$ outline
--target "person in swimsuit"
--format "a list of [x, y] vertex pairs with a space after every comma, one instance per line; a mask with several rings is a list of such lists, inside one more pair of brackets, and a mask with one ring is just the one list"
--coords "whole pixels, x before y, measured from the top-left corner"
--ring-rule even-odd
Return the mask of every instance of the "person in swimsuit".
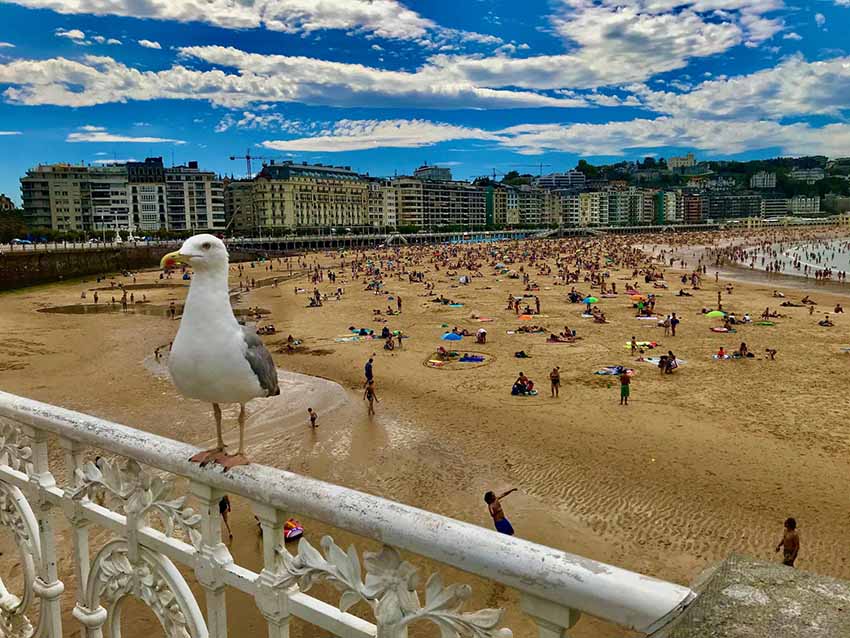
[[489, 512], [493, 520], [495, 528], [498, 532], [508, 535], [514, 535], [514, 530], [511, 524], [505, 515], [500, 500], [517, 490], [513, 488], [497, 497], [493, 491], [486, 492], [484, 496], [485, 503], [487, 503]]
[[798, 555], [800, 542], [798, 533], [796, 530], [796, 521], [793, 517], [789, 517], [785, 522], [783, 536], [776, 548], [776, 553], [783, 549], [783, 564], [790, 567], [794, 567], [794, 563]]

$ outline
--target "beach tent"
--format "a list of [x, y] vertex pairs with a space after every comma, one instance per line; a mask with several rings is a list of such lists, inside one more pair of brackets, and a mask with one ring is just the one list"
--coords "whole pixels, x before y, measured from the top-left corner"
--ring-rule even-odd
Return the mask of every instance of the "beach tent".
[[725, 317], [725, 313], [719, 310], [715, 310], [708, 312], [705, 316], [710, 318], [714, 318]]
[[462, 336], [452, 332], [449, 332], [442, 335], [441, 339], [448, 341], [458, 341], [462, 340]]

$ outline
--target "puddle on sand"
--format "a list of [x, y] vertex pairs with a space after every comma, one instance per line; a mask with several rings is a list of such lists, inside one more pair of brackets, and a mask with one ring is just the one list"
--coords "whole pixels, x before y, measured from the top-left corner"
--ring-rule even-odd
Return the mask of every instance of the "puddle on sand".
[[[103, 303], [101, 304], [79, 304], [41, 308], [36, 311], [43, 313], [56, 314], [85, 315], [90, 314], [127, 313], [166, 317], [169, 313], [169, 307], [142, 303], [128, 304], [125, 311], [120, 303]], [[233, 308], [234, 316], [241, 318], [246, 317], [253, 317], [257, 314], [264, 315], [270, 314], [269, 310], [261, 308], [256, 310]], [[178, 316], [182, 313], [183, 304], [176, 304]]]

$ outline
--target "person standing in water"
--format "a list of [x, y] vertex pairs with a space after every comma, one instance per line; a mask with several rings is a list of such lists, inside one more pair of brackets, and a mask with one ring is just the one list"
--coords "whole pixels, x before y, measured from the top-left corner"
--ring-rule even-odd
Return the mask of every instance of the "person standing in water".
[[793, 567], [798, 554], [800, 545], [798, 532], [796, 530], [796, 519], [790, 516], [784, 523], [784, 529], [783, 536], [776, 548], [776, 553], [783, 549], [783, 565]]
[[495, 528], [500, 533], [513, 536], [515, 532], [511, 524], [505, 515], [501, 503], [501, 499], [516, 491], [515, 487], [497, 497], [493, 491], [486, 492], [484, 496], [485, 503], [487, 503], [489, 512], [493, 520]]

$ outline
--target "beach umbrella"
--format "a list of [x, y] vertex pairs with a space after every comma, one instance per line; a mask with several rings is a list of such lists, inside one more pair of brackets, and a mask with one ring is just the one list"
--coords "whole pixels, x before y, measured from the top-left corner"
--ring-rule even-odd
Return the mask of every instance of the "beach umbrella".
[[589, 304], [598, 303], [599, 299], [595, 297], [591, 296], [589, 296], [582, 300], [582, 303]]
[[725, 317], [725, 313], [719, 310], [714, 310], [709, 312], [704, 316], [711, 318]]
[[634, 294], [630, 296], [630, 299], [634, 301], [645, 301], [646, 299], [647, 298], [643, 295], [639, 294]]
[[441, 338], [443, 339], [441, 340], [452, 341], [458, 341], [462, 340], [462, 336], [455, 333], [449, 332], [444, 334]]

